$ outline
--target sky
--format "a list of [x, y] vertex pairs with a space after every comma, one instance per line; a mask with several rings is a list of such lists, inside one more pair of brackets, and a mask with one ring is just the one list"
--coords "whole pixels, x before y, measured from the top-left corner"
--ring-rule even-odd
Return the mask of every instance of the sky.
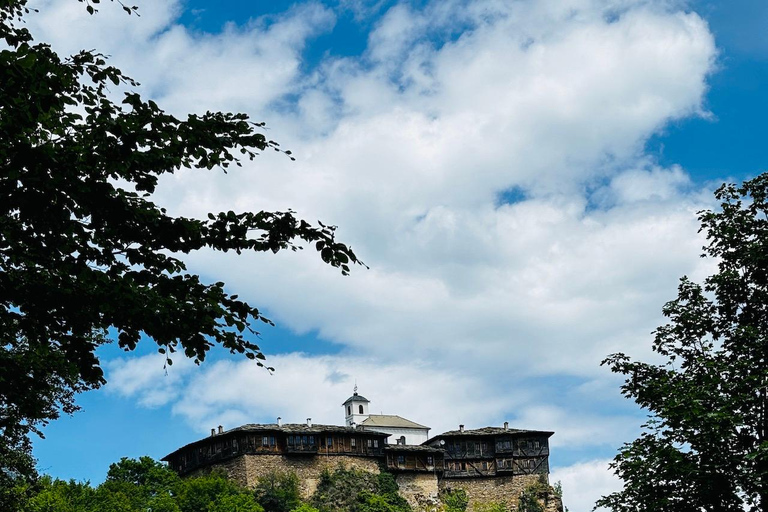
[[293, 151], [296, 161], [270, 151], [230, 172], [184, 171], [163, 179], [154, 200], [174, 214], [201, 217], [211, 210], [294, 210], [303, 218], [338, 226], [338, 235], [370, 268], [356, 267], [348, 278], [322, 263], [311, 248], [296, 253], [236, 255], [207, 252], [184, 256], [189, 268], [263, 309], [278, 327], [263, 329], [259, 342], [274, 373], [216, 349], [200, 367], [178, 358], [167, 370], [150, 339], [129, 354], [109, 345], [99, 352], [109, 383], [78, 398], [82, 411], [51, 423], [34, 446], [40, 470], [61, 478], [101, 482], [110, 463], [143, 454], [158, 458], [222, 425], [282, 421], [341, 424], [343, 402], [357, 385], [376, 413], [397, 414], [432, 428], [431, 433], [509, 423], [511, 427], [551, 430], [550, 481], [562, 481], [565, 503], [572, 512], [589, 511], [598, 497], [621, 487], [606, 466], [619, 447], [635, 438], [647, 414], [619, 394], [621, 379], [599, 364], [609, 353], [624, 352], [637, 359], [653, 360], [651, 331], [663, 323], [661, 305], [675, 297], [680, 276], [701, 280], [711, 272], [715, 262], [699, 257], [702, 243], [695, 212], [716, 206], [711, 192], [724, 181], [738, 182], [761, 173], [768, 161], [765, 88], [768, 83], [768, 5], [761, 1], [593, 0], [400, 0], [259, 1], [159, 0], [137, 2], [141, 16], [129, 16], [107, 1], [93, 17], [74, 0], [36, 0], [26, 22], [38, 40], [50, 42], [61, 55], [93, 47], [142, 84], [137, 90], [175, 115], [212, 110], [242, 111], [267, 124], [267, 135]]

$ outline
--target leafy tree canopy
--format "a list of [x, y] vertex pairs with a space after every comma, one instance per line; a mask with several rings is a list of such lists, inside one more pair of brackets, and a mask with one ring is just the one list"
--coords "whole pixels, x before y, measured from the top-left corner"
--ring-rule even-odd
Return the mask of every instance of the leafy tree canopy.
[[294, 472], [284, 472], [274, 471], [258, 479], [254, 490], [254, 494], [259, 504], [266, 510], [270, 512], [290, 512], [299, 506], [301, 502], [300, 497], [299, 478]]
[[[178, 119], [132, 90], [137, 84], [93, 50], [62, 58], [47, 44], [36, 43], [22, 20], [29, 13], [26, 0], [0, 1], [0, 251], [0, 465], [0, 480], [30, 475], [29, 432], [39, 432], [38, 425], [75, 410], [74, 393], [103, 385], [104, 375], [95, 348], [107, 342], [106, 329], [114, 329], [119, 347], [134, 350], [142, 334], [153, 340], [168, 359], [176, 351], [200, 363], [215, 344], [260, 362], [265, 358], [257, 345], [246, 337], [260, 322], [271, 323], [258, 308], [226, 292], [222, 282], [206, 283], [188, 271], [179, 255], [199, 250], [271, 252], [296, 248], [302, 242], [314, 244], [322, 260], [348, 274], [351, 265], [359, 262], [352, 250], [335, 240], [334, 227], [309, 223], [296, 217], [292, 211], [219, 212], [202, 219], [173, 216], [150, 200], [161, 176], [186, 168], [213, 170], [240, 164], [238, 158], [253, 159], [260, 151], [280, 148], [259, 131], [263, 124], [250, 122], [245, 114], [210, 112]], [[125, 91], [121, 102], [114, 102], [107, 94], [107, 87]], [[91, 14], [96, 0], [86, 3]]]
[[54, 480], [46, 476], [40, 479], [37, 490], [31, 498], [14, 510], [22, 512], [146, 512], [150, 510], [154, 512], [264, 512], [264, 508], [256, 501], [251, 491], [239, 487], [230, 481], [222, 473], [215, 473], [195, 478], [180, 479], [172, 470], [148, 457], [143, 457], [137, 460], [124, 458], [120, 462], [111, 465], [106, 481], [95, 488], [86, 483], [71, 481]]
[[714, 194], [721, 203], [720, 211], [700, 211], [699, 219], [707, 240], [702, 256], [718, 259], [717, 272], [699, 285], [685, 277], [681, 279], [677, 298], [664, 306], [663, 313], [670, 321], [655, 331], [653, 350], [665, 360], [661, 365], [634, 361], [624, 354], [612, 354], [603, 363], [627, 377], [621, 392], [649, 411], [651, 417], [640, 437], [622, 448], [612, 464], [616, 473], [624, 482], [624, 489], [600, 499], [597, 504], [614, 511], [767, 511], [768, 507], [768, 203], [768, 173], [739, 185], [725, 184]]
[[388, 473], [373, 474], [367, 471], [347, 468], [340, 466], [333, 471], [326, 470], [322, 474], [316, 490], [311, 499], [311, 504], [322, 512], [411, 512], [411, 508], [407, 502], [398, 492], [398, 487], [392, 475]]

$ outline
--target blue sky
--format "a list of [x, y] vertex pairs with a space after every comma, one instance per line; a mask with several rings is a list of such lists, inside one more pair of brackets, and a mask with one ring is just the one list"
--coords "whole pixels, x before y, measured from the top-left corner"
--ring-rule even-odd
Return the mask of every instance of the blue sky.
[[178, 360], [166, 375], [150, 341], [130, 355], [108, 346], [101, 353], [109, 382], [103, 389], [79, 396], [83, 411], [52, 423], [34, 446], [40, 469], [57, 477], [100, 482], [109, 464], [124, 456], [162, 456], [221, 423], [228, 429], [245, 422], [299, 421], [342, 422], [341, 404], [356, 381], [374, 411], [401, 415], [432, 427], [434, 434], [462, 423], [473, 428], [510, 421], [514, 427], [553, 429], [552, 477], [563, 481], [567, 506], [577, 512], [617, 485], [605, 467], [621, 443], [635, 437], [645, 415], [618, 394], [619, 381], [598, 364], [615, 350], [650, 358], [650, 332], [661, 322], [660, 306], [674, 296], [677, 277], [686, 274], [700, 280], [712, 267], [700, 258], [695, 211], [713, 206], [711, 192], [722, 179], [742, 180], [765, 170], [768, 66], [768, 6], [759, 1], [688, 2], [616, 0], [426, 1], [252, 2], [162, 1], [139, 3], [142, 17], [128, 19], [106, 3], [92, 19], [72, 0], [43, 0], [30, 28], [62, 53], [96, 47], [143, 84], [140, 91], [176, 113], [210, 109], [242, 110], [269, 123], [269, 136], [295, 151], [297, 163], [269, 154], [231, 173], [183, 173], [162, 182], [157, 199], [174, 213], [203, 216], [206, 211], [293, 208], [306, 217], [339, 225], [339, 233], [371, 267], [344, 278], [322, 265], [310, 252], [273, 256], [193, 255], [189, 267], [266, 309], [279, 326], [263, 330], [261, 345], [278, 371], [270, 375], [218, 350], [199, 368]]

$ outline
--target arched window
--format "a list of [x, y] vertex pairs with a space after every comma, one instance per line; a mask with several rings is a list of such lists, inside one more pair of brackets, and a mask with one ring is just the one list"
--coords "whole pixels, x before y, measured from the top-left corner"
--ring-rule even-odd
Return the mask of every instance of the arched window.
[[359, 414], [364, 414], [364, 412], [363, 405], [359, 405]]
[[351, 415], [351, 406], [347, 406], [347, 415]]

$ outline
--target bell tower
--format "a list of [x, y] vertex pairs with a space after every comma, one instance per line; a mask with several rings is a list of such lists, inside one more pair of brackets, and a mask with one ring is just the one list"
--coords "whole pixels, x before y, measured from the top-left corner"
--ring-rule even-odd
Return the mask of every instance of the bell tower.
[[369, 416], [368, 405], [371, 402], [357, 392], [357, 385], [355, 385], [353, 395], [346, 400], [342, 405], [345, 415], [345, 424], [350, 427], [353, 423], [357, 425], [361, 424]]

